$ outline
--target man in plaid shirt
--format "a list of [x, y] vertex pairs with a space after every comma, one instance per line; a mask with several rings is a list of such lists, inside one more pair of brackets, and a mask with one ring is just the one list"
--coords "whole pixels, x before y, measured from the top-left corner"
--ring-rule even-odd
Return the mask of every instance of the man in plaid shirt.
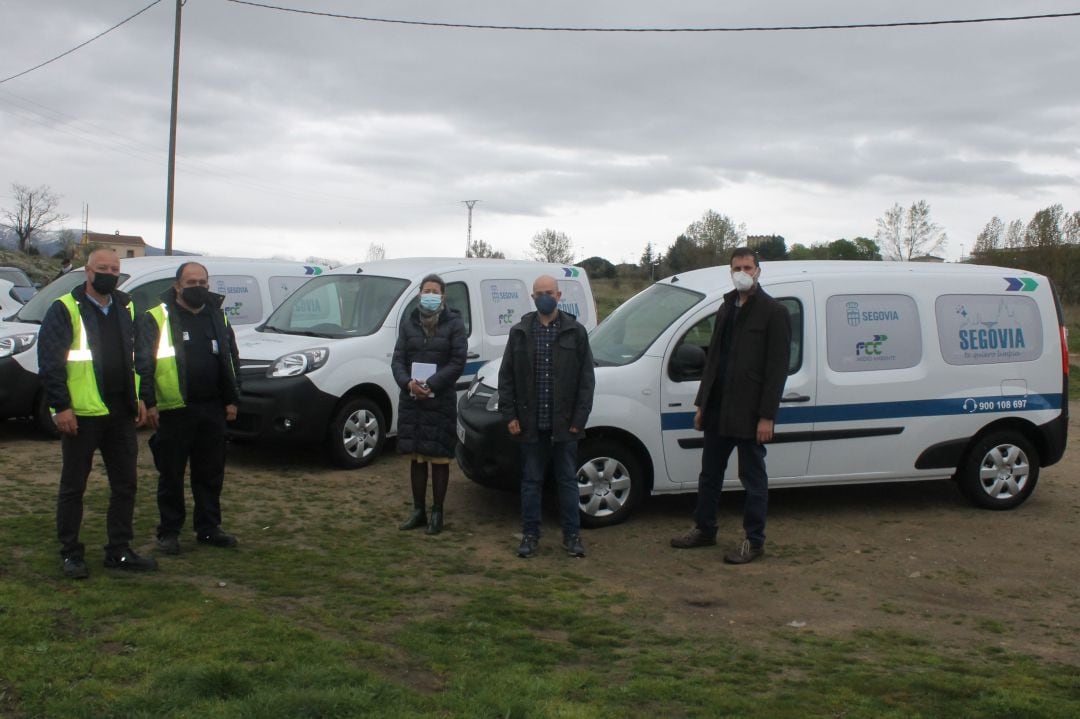
[[577, 447], [592, 407], [594, 384], [593, 361], [587, 332], [574, 316], [557, 308], [561, 296], [556, 279], [545, 275], [535, 280], [532, 295], [537, 311], [528, 313], [511, 329], [499, 373], [499, 407], [510, 433], [522, 443], [523, 468], [521, 481], [522, 539], [516, 554], [527, 558], [536, 554], [540, 535], [541, 492], [547, 463], [552, 462], [557, 487], [564, 548], [572, 557], [585, 557], [585, 550], [580, 537], [579, 494], [576, 477]]

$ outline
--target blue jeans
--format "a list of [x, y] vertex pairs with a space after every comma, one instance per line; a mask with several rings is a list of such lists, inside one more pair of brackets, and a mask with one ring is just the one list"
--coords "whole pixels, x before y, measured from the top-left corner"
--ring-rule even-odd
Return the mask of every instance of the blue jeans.
[[715, 435], [709, 432], [708, 421], [706, 427], [695, 519], [696, 527], [708, 536], [715, 536], [717, 529], [717, 515], [724, 475], [732, 450], [738, 450], [739, 478], [745, 492], [743, 523], [746, 537], [752, 545], [761, 546], [765, 543], [765, 528], [768, 499], [768, 479], [765, 466], [766, 447], [755, 440]]
[[564, 537], [576, 535], [580, 532], [579, 503], [580, 494], [576, 477], [577, 441], [551, 442], [551, 432], [541, 431], [537, 442], [526, 442], [521, 445], [523, 465], [520, 493], [523, 529], [523, 535], [540, 536], [542, 492], [546, 466], [551, 460], [557, 487], [561, 525]]

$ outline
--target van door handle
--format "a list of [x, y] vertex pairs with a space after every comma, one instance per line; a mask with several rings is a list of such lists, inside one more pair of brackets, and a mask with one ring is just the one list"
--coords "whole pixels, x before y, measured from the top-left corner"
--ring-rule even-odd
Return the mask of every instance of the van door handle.
[[467, 359], [476, 359], [480, 358], [480, 354], [478, 353], [468, 353], [467, 355]]
[[801, 403], [810, 401], [811, 397], [807, 395], [802, 395], [795, 393], [791, 393], [783, 396], [781, 399], [781, 403]]

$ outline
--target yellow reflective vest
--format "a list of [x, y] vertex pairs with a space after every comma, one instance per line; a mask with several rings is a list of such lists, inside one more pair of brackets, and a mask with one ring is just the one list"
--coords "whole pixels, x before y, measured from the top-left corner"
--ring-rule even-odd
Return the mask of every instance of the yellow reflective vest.
[[[73, 412], [78, 416], [108, 416], [109, 411], [101, 395], [93, 364], [93, 358], [80, 312], [79, 301], [70, 293], [57, 299], [67, 308], [72, 328], [72, 343], [68, 351], [66, 364], [67, 386]], [[134, 306], [129, 302], [128, 309], [134, 319]], [[137, 397], [139, 378], [135, 377]]]
[[180, 386], [176, 356], [167, 306], [163, 303], [148, 311], [158, 327], [159, 337], [156, 355], [154, 378], [156, 405], [159, 410], [169, 410], [181, 408], [185, 406]]

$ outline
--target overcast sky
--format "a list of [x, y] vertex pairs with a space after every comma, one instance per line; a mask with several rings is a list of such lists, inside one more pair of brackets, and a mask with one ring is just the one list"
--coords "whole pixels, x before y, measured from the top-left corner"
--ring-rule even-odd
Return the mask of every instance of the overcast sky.
[[[692, 33], [533, 32], [439, 28], [355, 21], [269, 10], [218, 0], [187, 0], [183, 13], [174, 247], [211, 254], [364, 260], [372, 243], [384, 245], [388, 257], [464, 254], [467, 216], [462, 200], [477, 199], [472, 234], [512, 257], [526, 257], [531, 236], [548, 227], [570, 235], [577, 258], [599, 255], [614, 261], [637, 261], [647, 241], [664, 248], [709, 208], [729, 216], [752, 234], [781, 234], [790, 246], [874, 235], [875, 221], [890, 205], [925, 199], [950, 239], [945, 256], [955, 260], [992, 216], [1025, 220], [1055, 202], [1080, 211], [1080, 18], [906, 28], [784, 32]], [[70, 226], [81, 229], [84, 203], [92, 231], [141, 235], [151, 245], [163, 246], [175, 2], [163, 0], [133, 20], [56, 62], [0, 85], [0, 206], [11, 206], [10, 184], [48, 185], [59, 195]], [[871, 23], [1080, 12], [1080, 0], [907, 0], [725, 0], [458, 0], [272, 0], [272, 4], [329, 13], [450, 23], [590, 27], [701, 27]], [[0, 80], [69, 50], [148, 5], [152, 0], [0, 0]]]

